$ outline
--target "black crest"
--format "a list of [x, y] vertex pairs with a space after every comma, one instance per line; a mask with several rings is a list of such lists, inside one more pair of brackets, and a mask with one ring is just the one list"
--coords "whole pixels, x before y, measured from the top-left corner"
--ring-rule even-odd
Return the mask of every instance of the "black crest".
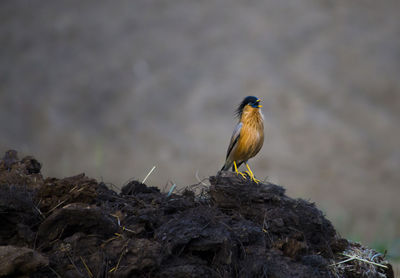
[[246, 97], [245, 97], [239, 106], [236, 111], [236, 115], [240, 118], [242, 115], [243, 110], [245, 106], [249, 104], [255, 107], [258, 105], [259, 99], [257, 97], [253, 96], [248, 96]]

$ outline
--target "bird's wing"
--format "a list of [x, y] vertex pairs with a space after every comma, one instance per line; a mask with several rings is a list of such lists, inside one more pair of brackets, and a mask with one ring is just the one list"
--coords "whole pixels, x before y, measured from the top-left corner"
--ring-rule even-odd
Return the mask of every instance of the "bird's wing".
[[238, 141], [240, 136], [240, 132], [242, 127], [242, 123], [241, 122], [237, 124], [233, 132], [228, 149], [227, 153], [226, 158], [228, 158], [231, 152], [236, 145]]

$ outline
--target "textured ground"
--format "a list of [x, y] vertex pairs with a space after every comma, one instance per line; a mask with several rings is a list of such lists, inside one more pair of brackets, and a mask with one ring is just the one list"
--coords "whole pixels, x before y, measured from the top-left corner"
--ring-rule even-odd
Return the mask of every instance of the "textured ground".
[[209, 178], [211, 186], [198, 195], [188, 189], [179, 194], [166, 194], [154, 187], [149, 187], [137, 181], [128, 183], [119, 194], [83, 174], [63, 179], [44, 178], [40, 172], [41, 164], [31, 156], [19, 160], [15, 151], [9, 151], [0, 162], [0, 275], [10, 277], [22, 276], [37, 277], [267, 277], [271, 278], [316, 277], [326, 278], [369, 277], [393, 278], [391, 267], [381, 255], [372, 250], [373, 257], [372, 262], [382, 264], [379, 268], [371, 264], [365, 264], [358, 269], [373, 268], [367, 273], [354, 271], [351, 261], [343, 271], [332, 266], [335, 262], [342, 261], [343, 253], [353, 245], [338, 235], [332, 225], [314, 205], [306, 201], [287, 197], [283, 188], [273, 184], [255, 184], [228, 171]]

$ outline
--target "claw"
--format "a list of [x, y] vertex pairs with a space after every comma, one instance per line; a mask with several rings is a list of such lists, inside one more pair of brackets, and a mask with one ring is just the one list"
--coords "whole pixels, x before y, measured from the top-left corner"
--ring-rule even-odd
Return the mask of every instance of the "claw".
[[247, 179], [246, 175], [243, 173], [238, 171], [237, 174], [239, 174], [244, 178], [242, 179]]
[[250, 178], [252, 179], [251, 180], [255, 182], [257, 184], [261, 182], [258, 178], [257, 180], [254, 176]]
[[246, 162], [246, 166], [248, 170], [249, 171], [246, 171], [250, 177], [251, 180], [258, 184], [260, 181], [261, 180], [256, 179], [248, 164]]
[[234, 166], [236, 174], [239, 175], [239, 174], [245, 179], [247, 179], [245, 174], [239, 171], [238, 172], [237, 166], [235, 160], [234, 162]]

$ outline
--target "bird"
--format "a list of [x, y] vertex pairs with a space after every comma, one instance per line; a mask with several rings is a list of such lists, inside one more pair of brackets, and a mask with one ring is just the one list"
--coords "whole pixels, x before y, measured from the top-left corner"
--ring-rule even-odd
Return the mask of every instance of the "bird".
[[222, 171], [228, 171], [232, 166], [232, 171], [235, 171], [237, 175], [241, 175], [245, 180], [247, 176], [243, 173], [238, 171], [238, 169], [244, 162], [247, 168], [246, 172], [252, 181], [259, 184], [260, 180], [256, 179], [247, 162], [251, 158], [258, 154], [262, 147], [264, 142], [264, 117], [261, 111], [260, 99], [254, 96], [246, 96], [236, 110], [236, 115], [239, 120], [233, 132], [227, 152], [225, 163], [221, 170]]

